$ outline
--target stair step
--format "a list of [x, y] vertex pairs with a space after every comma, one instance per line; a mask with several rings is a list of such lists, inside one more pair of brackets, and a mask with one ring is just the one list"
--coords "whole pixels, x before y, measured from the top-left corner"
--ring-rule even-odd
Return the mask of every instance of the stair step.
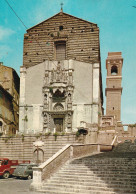
[[[114, 152], [102, 153], [95, 155], [81, 158], [73, 160], [64, 165], [61, 169], [48, 180], [44, 183], [40, 192], [51, 194], [78, 194], [76, 193], [83, 194], [130, 194], [128, 193], [135, 194], [136, 192], [136, 152], [130, 153], [127, 151], [129, 143], [125, 147], [126, 152]], [[56, 144], [53, 145], [54, 149]], [[53, 147], [49, 147], [49, 149], [51, 148]]]
[[132, 188], [112, 188], [97, 186], [79, 186], [81, 185], [77, 186], [78, 185], [65, 184], [65, 185], [63, 184], [59, 185], [49, 184], [47, 185], [45, 187], [45, 185], [41, 188], [44, 190], [55, 191], [53, 190], [57, 191], [61, 191], [74, 192], [78, 192], [76, 193], [81, 192], [86, 193], [86, 191], [98, 191], [96, 190], [100, 191], [104, 191], [125, 192], [127, 193], [132, 192], [136, 192], [136, 190]]
[[136, 187], [136, 182], [119, 181], [105, 181], [105, 182], [102, 180], [96, 180], [96, 182], [94, 182], [93, 178], [91, 182], [89, 178], [88, 182], [86, 181], [84, 181], [80, 180], [80, 181], [68, 179], [55, 179], [57, 180], [53, 179], [51, 179], [47, 181], [47, 183], [60, 184], [61, 181], [61, 184], [65, 183], [63, 184], [67, 183], [72, 184], [70, 185], [77, 184], [89, 186], [87, 185], [91, 186], [89, 185], [103, 185], [111, 187], [111, 185], [113, 186], [120, 187], [125, 185], [126, 186]]
[[[47, 189], [42, 189], [38, 191], [45, 194], [77, 194], [77, 192], [72, 191], [74, 192], [70, 191], [71, 192], [65, 191], [59, 191], [61, 190], [57, 191], [56, 190], [54, 191], [50, 191]], [[106, 191], [90, 190], [88, 191], [84, 191], [86, 192], [80, 191], [78, 191], [78, 194], [84, 194], [82, 193], [89, 194], [117, 194], [115, 192], [109, 191], [108, 192]], [[122, 193], [125, 194], [129, 194], [127, 193]]]
[[[61, 172], [68, 173], [72, 173], [70, 172], [74, 173], [77, 172], [83, 173], [87, 173], [91, 172], [94, 173], [94, 174], [99, 172], [100, 173], [106, 173], [105, 169], [101, 168], [103, 169], [99, 168], [94, 168], [96, 169], [61, 169]], [[108, 172], [110, 173], [114, 173], [119, 174], [117, 173], [127, 174], [127, 173], [131, 174], [135, 174], [134, 169], [127, 169], [127, 172], [126, 169], [109, 169], [108, 167]]]
[[112, 161], [108, 161], [104, 159], [100, 160], [94, 160], [96, 161], [92, 160], [75, 161], [70, 163], [75, 164], [83, 164], [81, 163], [85, 164], [89, 164], [87, 163], [92, 164], [97, 164], [102, 165], [105, 164], [103, 165], [109, 164], [113, 164], [114, 165], [120, 163], [118, 164], [122, 163], [120, 164], [134, 163], [135, 165], [136, 161], [134, 160], [121, 160], [121, 159], [117, 161], [111, 160]]
[[46, 190], [46, 189], [50, 190], [63, 191], [75, 192], [84, 191], [84, 193], [86, 193], [85, 191], [91, 191], [91, 189], [95, 190], [99, 190], [98, 189], [102, 191], [112, 191], [112, 189], [105, 187], [103, 187], [97, 186], [98, 187], [94, 186], [90, 186], [86, 187], [88, 186], [73, 185], [73, 186], [69, 184], [65, 184], [65, 185], [63, 184], [59, 185], [50, 184], [46, 185], [45, 187], [45, 184], [42, 188]]
[[64, 176], [62, 175], [67, 176], [81, 176], [82, 175], [88, 177], [90, 176], [95, 177], [106, 177], [110, 175], [110, 177], [115, 177], [117, 174], [118, 177], [116, 178], [123, 178], [124, 176], [130, 178], [136, 178], [136, 173], [129, 174], [125, 173], [121, 174], [117, 173], [113, 173], [115, 174], [109, 172], [101, 173], [95, 173], [91, 172], [85, 173], [75, 172], [71, 174], [70, 173], [68, 174], [65, 173], [65, 174], [62, 172], [58, 172], [57, 171], [56, 176]]
[[[85, 183], [83, 184], [82, 182], [76, 183], [78, 182], [66, 182], [62, 181], [61, 184], [62, 189], [64, 187], [68, 187], [76, 189], [77, 188], [81, 188], [81, 189], [83, 188], [87, 190], [90, 190], [90, 188], [100, 188], [102, 190], [106, 190], [110, 191], [114, 189], [118, 190], [122, 189], [120, 190], [136, 190], [136, 186], [131, 185], [127, 184], [113, 184], [99, 183], [95, 182], [97, 183], [91, 182], [93, 183], [87, 183], [89, 184]], [[55, 182], [51, 181], [53, 182], [49, 182], [45, 184], [44, 184], [43, 188], [46, 187], [50, 187], [48, 188], [52, 187], [54, 188], [55, 187], [60, 187], [60, 182]]]
[[[52, 176], [51, 179], [48, 180], [56, 180], [61, 181], [62, 179], [67, 181], [71, 180], [72, 181], [77, 181], [77, 180], [82, 182], [86, 182], [88, 179], [88, 182], [94, 181], [94, 177], [91, 177], [81, 176], [77, 178], [78, 177], [64, 176], [66, 177], [62, 176], [64, 177], [58, 176]], [[122, 180], [122, 178], [118, 178], [116, 177], [112, 178], [108, 177], [100, 179], [102, 178], [98, 177], [97, 177], [96, 181], [102, 182], [103, 181], [107, 182], [105, 183], [115, 182], [113, 183], [118, 182], [118, 184], [123, 183], [121, 182], [125, 183], [123, 182], [130, 183], [128, 182], [136, 183], [135, 179], [131, 179], [131, 182], [129, 178], [125, 178], [125, 176]]]

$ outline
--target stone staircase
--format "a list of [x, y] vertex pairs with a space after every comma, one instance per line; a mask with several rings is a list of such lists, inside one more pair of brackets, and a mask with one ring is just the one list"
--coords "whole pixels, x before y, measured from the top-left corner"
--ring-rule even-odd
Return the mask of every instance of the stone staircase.
[[63, 147], [68, 144], [74, 144], [81, 143], [82, 145], [83, 141], [83, 136], [80, 137], [80, 139], [77, 139], [75, 135], [66, 135], [62, 136], [58, 135], [55, 141], [55, 137], [53, 135], [49, 135], [51, 136], [47, 137], [47, 139], [43, 139], [44, 143], [45, 152], [44, 155], [44, 161], [45, 161], [51, 157], [56, 153]]
[[[6, 137], [0, 137], [0, 157], [4, 158], [3, 157], [12, 159], [29, 160], [33, 161], [34, 154], [33, 153], [34, 149], [36, 149], [33, 145], [34, 142], [38, 140], [42, 141], [44, 142], [44, 146], [42, 148], [44, 152], [44, 161], [45, 161], [51, 157], [63, 147], [68, 144], [75, 144], [80, 143], [81, 145], [84, 141], [84, 137], [82, 134], [78, 139], [75, 134], [71, 134], [57, 135], [56, 139], [55, 136], [51, 134], [49, 135], [50, 136], [42, 134], [44, 135], [39, 136], [39, 138], [35, 135], [25, 135], [24, 138], [20, 137], [10, 137], [12, 138]], [[13, 151], [14, 149], [14, 153]]]
[[[40, 192], [44, 193], [53, 194], [77, 194], [75, 193], [84, 194], [113, 194], [117, 193], [121, 194], [136, 193], [136, 151], [131, 149], [134, 144], [127, 143], [127, 144], [118, 145], [112, 152], [102, 153], [82, 158], [76, 159], [66, 164], [55, 174], [48, 180], [44, 183], [40, 191]], [[125, 150], [129, 150], [129, 152], [122, 152], [124, 146]]]

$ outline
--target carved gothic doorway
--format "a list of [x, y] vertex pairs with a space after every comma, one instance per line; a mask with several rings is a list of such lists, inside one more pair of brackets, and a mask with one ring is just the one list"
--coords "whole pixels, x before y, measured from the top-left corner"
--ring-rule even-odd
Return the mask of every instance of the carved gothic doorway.
[[56, 132], [62, 132], [63, 130], [63, 118], [54, 118], [54, 123], [56, 130]]

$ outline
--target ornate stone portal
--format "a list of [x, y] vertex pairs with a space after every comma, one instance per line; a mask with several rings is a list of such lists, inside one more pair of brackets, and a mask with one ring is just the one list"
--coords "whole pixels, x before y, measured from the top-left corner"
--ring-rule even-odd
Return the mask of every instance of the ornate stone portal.
[[43, 91], [44, 100], [43, 115], [44, 120], [43, 118], [44, 123], [43, 124], [43, 128], [45, 132], [51, 131], [62, 132], [62, 131], [71, 132], [72, 130], [72, 117], [73, 113], [72, 109], [72, 105], [73, 89], [74, 89], [73, 82], [73, 69], [69, 68], [65, 69], [63, 63], [58, 62], [54, 69], [46, 68], [45, 73]]

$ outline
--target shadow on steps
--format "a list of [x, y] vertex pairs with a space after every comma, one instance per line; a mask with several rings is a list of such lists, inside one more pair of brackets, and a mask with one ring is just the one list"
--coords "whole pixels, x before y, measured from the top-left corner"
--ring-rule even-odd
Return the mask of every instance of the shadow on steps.
[[136, 144], [132, 143], [121, 143], [123, 144], [119, 144], [110, 152], [102, 153], [95, 155], [77, 159], [71, 162], [72, 165], [76, 164], [79, 168], [83, 165], [87, 167], [92, 173], [93, 171], [94, 179], [94, 180], [98, 178], [98, 180], [102, 180], [107, 186], [107, 188], [109, 188], [116, 193], [136, 193]]

